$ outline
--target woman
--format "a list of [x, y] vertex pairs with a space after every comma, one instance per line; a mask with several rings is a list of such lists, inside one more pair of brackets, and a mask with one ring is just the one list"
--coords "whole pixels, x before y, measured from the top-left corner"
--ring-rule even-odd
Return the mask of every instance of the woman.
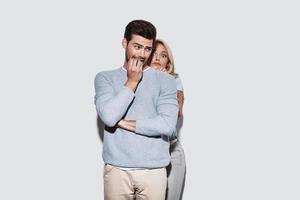
[[[170, 146], [171, 164], [167, 167], [168, 175], [168, 186], [166, 200], [180, 200], [183, 192], [185, 178], [186, 168], [185, 157], [183, 149], [178, 139], [177, 134], [174, 134], [174, 137], [170, 138]], [[177, 95], [179, 108], [178, 117], [178, 122], [177, 127], [181, 124], [183, 117], [183, 111], [182, 113], [184, 95], [183, 94], [183, 89], [181, 81], [177, 73], [175, 73], [173, 56], [171, 50], [165, 41], [161, 40], [162, 39], [157, 39], [154, 45], [154, 48], [152, 56], [150, 59], [150, 66], [164, 72], [168, 73], [174, 77], [176, 81], [177, 85]]]

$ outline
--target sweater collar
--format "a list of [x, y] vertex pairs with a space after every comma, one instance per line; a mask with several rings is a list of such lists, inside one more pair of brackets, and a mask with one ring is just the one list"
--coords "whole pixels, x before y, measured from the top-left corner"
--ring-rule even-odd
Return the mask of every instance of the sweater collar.
[[[146, 66], [146, 68], [142, 71], [144, 72], [148, 70], [149, 68], [150, 70], [150, 66]], [[127, 71], [124, 66], [120, 67], [125, 71], [127, 72]]]

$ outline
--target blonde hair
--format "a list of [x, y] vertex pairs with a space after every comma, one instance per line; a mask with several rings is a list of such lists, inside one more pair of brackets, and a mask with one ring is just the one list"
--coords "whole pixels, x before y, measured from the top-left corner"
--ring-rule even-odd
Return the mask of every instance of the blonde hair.
[[173, 76], [176, 77], [178, 77], [178, 75], [179, 74], [175, 73], [175, 66], [172, 52], [169, 46], [164, 40], [160, 39], [156, 39], [154, 45], [154, 50], [153, 50], [151, 58], [149, 59], [150, 61], [150, 63], [153, 57], [153, 55], [158, 44], [160, 44], [164, 46], [166, 48], [168, 56], [168, 62], [166, 68], [167, 73], [168, 73]]

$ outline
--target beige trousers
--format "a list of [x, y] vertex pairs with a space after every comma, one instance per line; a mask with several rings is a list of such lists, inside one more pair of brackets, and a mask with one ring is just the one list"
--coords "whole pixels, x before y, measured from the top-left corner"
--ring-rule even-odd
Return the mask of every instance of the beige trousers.
[[167, 177], [165, 168], [150, 169], [127, 170], [123, 170], [110, 165], [106, 164], [104, 168], [103, 178], [104, 180], [104, 199], [107, 200], [165, 200], [165, 195], [167, 183]]

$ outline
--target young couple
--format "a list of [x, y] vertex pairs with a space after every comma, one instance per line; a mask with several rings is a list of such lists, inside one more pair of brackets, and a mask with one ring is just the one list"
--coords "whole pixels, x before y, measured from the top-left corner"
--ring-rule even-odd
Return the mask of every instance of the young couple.
[[104, 200], [142, 199], [157, 200], [172, 200], [181, 199], [185, 175], [185, 161], [183, 149], [177, 137], [176, 125], [178, 119], [182, 117], [183, 95], [183, 90], [181, 82], [174, 69], [173, 57], [170, 49], [164, 41], [156, 38], [156, 29], [151, 23], [144, 20], [133, 20], [126, 27], [122, 44], [125, 51], [125, 60], [123, 66], [114, 70], [101, 72], [96, 75], [95, 82], [95, 104], [98, 115], [105, 124], [103, 146], [103, 158], [105, 163], [103, 176], [104, 182]]

